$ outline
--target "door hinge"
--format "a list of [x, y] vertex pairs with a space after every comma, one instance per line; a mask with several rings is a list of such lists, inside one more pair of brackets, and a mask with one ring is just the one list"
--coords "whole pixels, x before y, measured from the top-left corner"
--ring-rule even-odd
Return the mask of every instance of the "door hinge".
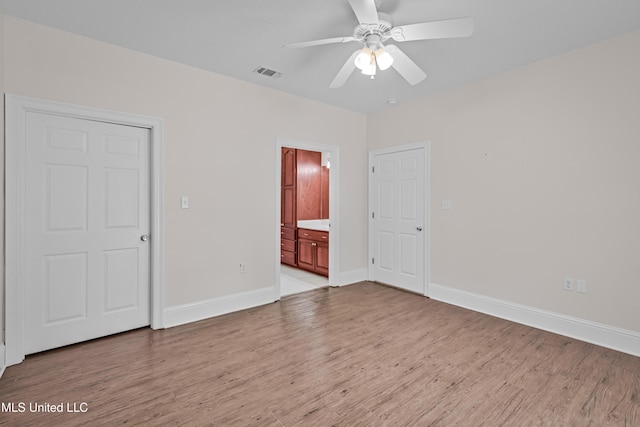
[[372, 258], [372, 264], [375, 264], [375, 260], [376, 259]]
[[372, 219], [376, 218], [375, 217], [375, 213], [373, 211], [372, 213]]
[[372, 166], [372, 173], [375, 173], [375, 168], [376, 167]]

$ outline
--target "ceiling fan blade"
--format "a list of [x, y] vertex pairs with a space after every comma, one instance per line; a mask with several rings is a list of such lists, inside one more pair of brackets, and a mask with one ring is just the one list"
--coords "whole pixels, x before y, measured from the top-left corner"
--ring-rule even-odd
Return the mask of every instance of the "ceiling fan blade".
[[353, 41], [358, 41], [352, 36], [345, 37], [339, 37], [323, 39], [311, 41], [295, 43], [285, 45], [282, 47], [293, 48], [298, 48], [314, 46], [330, 44], [337, 43], [345, 43]]
[[393, 57], [392, 67], [410, 84], [415, 85], [425, 79], [426, 75], [422, 69], [415, 64], [404, 52], [394, 45], [387, 45], [383, 48]]
[[364, 25], [367, 24], [378, 24], [379, 21], [377, 8], [374, 0], [348, 0], [360, 24]]
[[355, 59], [357, 55], [362, 51], [359, 49], [354, 52], [345, 63], [336, 76], [332, 82], [329, 87], [332, 88], [338, 88], [344, 85], [346, 81], [350, 76], [356, 67], [355, 64]]
[[392, 29], [391, 34], [393, 39], [400, 42], [405, 41], [446, 38], [465, 37], [472, 35], [474, 29], [473, 18], [459, 18], [454, 19], [399, 26]]

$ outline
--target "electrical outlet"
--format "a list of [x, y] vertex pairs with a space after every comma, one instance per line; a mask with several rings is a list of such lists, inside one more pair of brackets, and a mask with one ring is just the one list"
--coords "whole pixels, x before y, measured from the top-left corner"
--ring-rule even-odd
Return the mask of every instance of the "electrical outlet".
[[450, 200], [443, 200], [442, 203], [442, 209], [445, 210], [452, 210], [452, 201]]
[[246, 263], [240, 263], [240, 264], [239, 268], [241, 273], [246, 273], [247, 271], [247, 267]]
[[569, 277], [565, 277], [564, 280], [563, 285], [563, 289], [567, 291], [574, 291], [576, 287], [576, 280], [573, 278]]
[[577, 292], [586, 294], [587, 292], [587, 281], [582, 279], [578, 279], [576, 283], [578, 284], [576, 286]]

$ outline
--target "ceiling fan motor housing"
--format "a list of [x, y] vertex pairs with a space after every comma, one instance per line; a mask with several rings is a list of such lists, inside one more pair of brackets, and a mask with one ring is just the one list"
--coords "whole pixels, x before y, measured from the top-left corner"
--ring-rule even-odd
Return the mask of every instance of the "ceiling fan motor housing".
[[381, 47], [383, 42], [391, 38], [392, 23], [384, 21], [380, 21], [376, 24], [370, 24], [358, 25], [354, 30], [354, 38], [361, 41], [370, 49], [374, 51]]

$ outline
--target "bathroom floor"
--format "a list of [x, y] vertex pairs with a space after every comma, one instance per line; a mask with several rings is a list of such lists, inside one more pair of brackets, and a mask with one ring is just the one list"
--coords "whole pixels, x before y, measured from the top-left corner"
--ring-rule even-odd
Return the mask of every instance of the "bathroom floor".
[[281, 296], [292, 295], [328, 286], [328, 278], [299, 269], [290, 267], [285, 265], [281, 265], [281, 276], [280, 280], [281, 286]]

